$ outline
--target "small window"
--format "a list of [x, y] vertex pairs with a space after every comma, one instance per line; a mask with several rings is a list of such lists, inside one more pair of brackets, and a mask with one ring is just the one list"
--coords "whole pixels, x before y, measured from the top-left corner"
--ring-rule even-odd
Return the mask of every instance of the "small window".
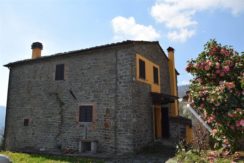
[[64, 64], [59, 64], [57, 65], [56, 66], [56, 71], [55, 76], [55, 80], [64, 80]]
[[84, 152], [88, 152], [91, 151], [91, 142], [82, 142], [83, 144], [82, 143], [83, 147]]
[[92, 122], [93, 107], [94, 106], [80, 106], [79, 115], [79, 122]]
[[146, 78], [145, 64], [145, 62], [143, 60], [139, 59], [139, 78], [145, 80]]
[[24, 126], [29, 126], [29, 119], [24, 119]]
[[154, 84], [159, 84], [158, 72], [158, 68], [154, 67], [153, 68], [153, 80], [154, 78], [153, 82], [154, 80]]

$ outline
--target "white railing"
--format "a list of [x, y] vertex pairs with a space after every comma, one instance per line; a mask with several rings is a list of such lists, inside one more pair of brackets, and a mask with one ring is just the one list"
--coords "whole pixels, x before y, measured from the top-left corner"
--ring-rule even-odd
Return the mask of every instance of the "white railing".
[[192, 113], [203, 126], [210, 132], [213, 130], [211, 128], [201, 117], [190, 105], [191, 104], [187, 104], [186, 108]]

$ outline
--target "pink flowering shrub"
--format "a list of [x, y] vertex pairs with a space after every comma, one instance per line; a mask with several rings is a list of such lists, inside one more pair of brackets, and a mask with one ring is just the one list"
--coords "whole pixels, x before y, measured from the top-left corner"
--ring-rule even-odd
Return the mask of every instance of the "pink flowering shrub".
[[215, 139], [216, 143], [215, 147], [218, 148], [224, 147], [226, 149], [235, 150], [238, 145], [238, 140], [244, 138], [244, 115], [243, 117], [244, 109], [244, 53], [240, 54], [228, 46], [223, 46], [214, 40], [210, 40], [204, 47], [204, 51], [200, 53], [196, 59], [191, 59], [186, 67], [186, 71], [192, 74], [194, 78], [191, 80], [190, 91], [193, 100], [192, 105], [197, 111], [201, 113], [206, 121], [213, 129], [211, 135]]

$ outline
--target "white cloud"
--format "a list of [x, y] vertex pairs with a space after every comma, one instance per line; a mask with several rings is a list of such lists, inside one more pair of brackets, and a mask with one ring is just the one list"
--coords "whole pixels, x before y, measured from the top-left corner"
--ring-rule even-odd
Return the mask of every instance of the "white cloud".
[[177, 42], [184, 42], [189, 38], [190, 38], [195, 34], [195, 30], [183, 29], [179, 29], [181, 30], [176, 30], [168, 33], [167, 38], [170, 40]]
[[[195, 28], [198, 22], [194, 20], [193, 17], [195, 13], [200, 12], [206, 10], [211, 10], [220, 9], [230, 11], [233, 15], [237, 15], [244, 11], [244, 0], [159, 0], [152, 6], [151, 10], [151, 14], [152, 16], [157, 22], [162, 23], [171, 30], [175, 30], [176, 31], [168, 33], [169, 38], [173, 38], [172, 42], [173, 41], [177, 41], [180, 39], [175, 39], [176, 37], [180, 37], [181, 39], [179, 40], [183, 40], [185, 41], [189, 38], [193, 36], [195, 32], [194, 32], [188, 28]], [[175, 35], [180, 33], [180, 36]]]
[[166, 26], [170, 28], [183, 28], [191, 25], [195, 25], [196, 23], [197, 22], [193, 21], [191, 17], [194, 13], [194, 12], [185, 11], [183, 12], [176, 6], [170, 3], [157, 3], [152, 7], [151, 11], [151, 15], [155, 18], [155, 20], [161, 23], [165, 23]]
[[112, 19], [112, 24], [114, 35], [114, 39], [117, 40], [129, 39], [136, 40], [146, 40], [150, 41], [157, 40], [160, 36], [160, 35], [151, 25], [147, 26], [141, 25], [142, 24], [137, 24], [134, 18], [134, 17], [125, 18], [125, 17], [118, 16]]

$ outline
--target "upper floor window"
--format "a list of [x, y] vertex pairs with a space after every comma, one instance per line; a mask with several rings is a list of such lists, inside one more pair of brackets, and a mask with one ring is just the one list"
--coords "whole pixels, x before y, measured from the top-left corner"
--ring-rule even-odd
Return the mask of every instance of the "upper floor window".
[[55, 79], [56, 80], [64, 80], [64, 64], [60, 64], [56, 65]]
[[80, 106], [79, 111], [79, 122], [92, 122], [93, 112], [93, 106], [91, 105], [82, 105], [84, 106]]
[[24, 119], [24, 126], [29, 126], [29, 119]]
[[[136, 54], [136, 80], [141, 82], [146, 83], [151, 85], [151, 92], [160, 92], [161, 88], [160, 87], [160, 66], [155, 63], [151, 60], [150, 60], [143, 56], [139, 54]], [[153, 60], [156, 62], [157, 62], [157, 60]]]
[[153, 80], [154, 84], [159, 84], [159, 80], [158, 71], [158, 67], [157, 69], [154, 65], [153, 68]]
[[139, 60], [139, 78], [145, 80], [146, 78], [146, 70], [145, 61], [144, 61], [140, 59]]

